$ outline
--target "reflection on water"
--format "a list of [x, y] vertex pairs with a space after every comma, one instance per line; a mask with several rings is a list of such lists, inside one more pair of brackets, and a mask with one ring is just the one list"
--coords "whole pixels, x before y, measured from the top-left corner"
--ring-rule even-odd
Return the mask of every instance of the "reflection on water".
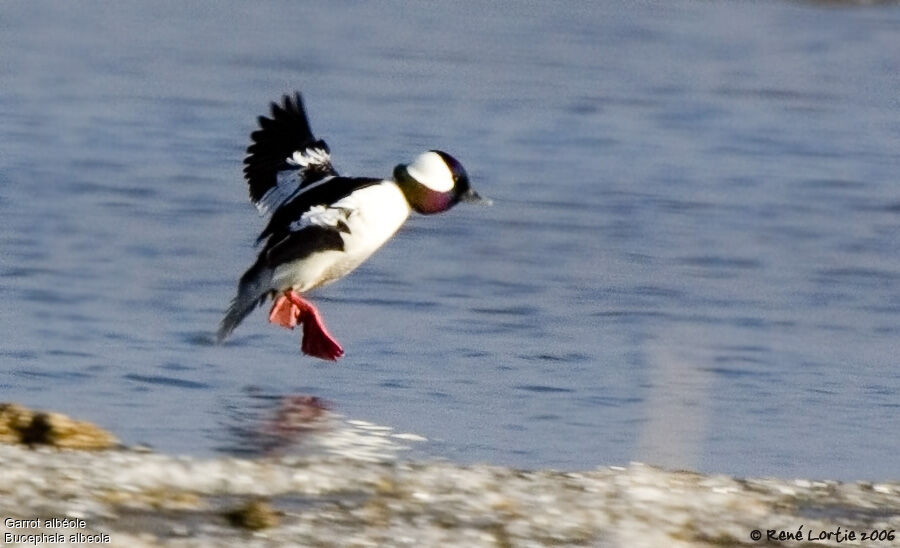
[[224, 423], [221, 433], [222, 441], [217, 450], [239, 456], [329, 455], [356, 460], [379, 462], [393, 460], [413, 448], [412, 442], [421, 443], [429, 440], [416, 434], [395, 432], [393, 428], [355, 419], [347, 419], [334, 412], [334, 404], [318, 397], [304, 394], [280, 395], [265, 394], [256, 387], [246, 387], [240, 397], [228, 399], [223, 408]]
[[[836, 9], [801, 3], [531, 6], [448, 5], [424, 10], [405, 3], [363, 6], [219, 3], [214, 11], [195, 5], [116, 4], [102, 13], [37, 2], [5, 6], [0, 40], [0, 384], [3, 399], [67, 412], [101, 423], [128, 441], [201, 455], [224, 447], [230, 413], [256, 409], [245, 387], [258, 387], [268, 406], [294, 393], [319, 397], [346, 416], [427, 436], [426, 453], [466, 462], [580, 468], [638, 460], [724, 473], [855, 478], [896, 476], [897, 437], [882, 435], [896, 424], [900, 383], [896, 360], [900, 317], [900, 194], [900, 119], [896, 103], [898, 5]], [[329, 142], [341, 173], [382, 176], [427, 148], [442, 148], [461, 159], [494, 208], [457, 208], [444, 216], [414, 218], [389, 245], [352, 276], [312, 296], [348, 354], [338, 364], [320, 363], [300, 355], [298, 335], [267, 326], [263, 313], [250, 317], [225, 347], [210, 340], [262, 222], [247, 203], [239, 168], [248, 135], [268, 101], [296, 88], [304, 89], [314, 130]]]

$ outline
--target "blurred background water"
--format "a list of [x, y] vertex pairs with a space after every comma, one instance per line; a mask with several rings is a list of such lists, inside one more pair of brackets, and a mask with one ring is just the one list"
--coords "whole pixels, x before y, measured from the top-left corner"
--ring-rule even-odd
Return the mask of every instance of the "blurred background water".
[[[900, 368], [900, 6], [838, 7], [789, 2], [421, 3], [225, 3], [3, 2], [0, 13], [0, 399], [62, 411], [102, 423], [128, 442], [199, 455], [225, 450], [229, 413], [259, 397], [305, 393], [324, 398], [343, 414], [426, 436], [420, 452], [457, 461], [572, 469], [633, 461], [741, 475], [900, 478]], [[413, 218], [392, 242], [352, 276], [314, 295], [329, 326], [348, 352], [336, 365], [301, 356], [298, 335], [267, 325], [263, 311], [251, 316], [224, 347], [208, 342], [241, 273], [254, 257], [252, 242], [263, 225], [248, 202], [240, 165], [250, 132], [270, 101], [296, 88], [304, 91], [314, 131], [329, 142], [338, 171], [353, 175], [385, 175], [426, 148], [443, 148], [463, 161], [479, 190], [496, 201], [492, 209], [460, 207], [441, 217]]]

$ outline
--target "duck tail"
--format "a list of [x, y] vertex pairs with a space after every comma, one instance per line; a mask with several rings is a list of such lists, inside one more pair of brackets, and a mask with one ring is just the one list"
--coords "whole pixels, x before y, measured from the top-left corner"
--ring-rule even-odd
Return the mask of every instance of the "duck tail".
[[261, 305], [272, 288], [272, 280], [273, 270], [263, 264], [261, 258], [242, 276], [239, 282], [237, 294], [232, 301], [221, 322], [217, 334], [217, 342], [222, 343], [246, 317], [256, 308]]

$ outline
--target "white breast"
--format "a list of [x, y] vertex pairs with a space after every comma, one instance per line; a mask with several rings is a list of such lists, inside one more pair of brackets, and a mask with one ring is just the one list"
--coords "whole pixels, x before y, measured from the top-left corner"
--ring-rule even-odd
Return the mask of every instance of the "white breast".
[[351, 233], [345, 236], [345, 251], [348, 255], [363, 254], [367, 257], [387, 241], [409, 217], [410, 209], [406, 199], [399, 187], [392, 181], [385, 182], [358, 190], [347, 197], [335, 203], [330, 207], [350, 210], [347, 220]]
[[316, 253], [306, 258], [279, 266], [274, 273], [275, 287], [283, 289], [289, 287], [302, 292], [339, 279], [357, 267], [376, 251], [396, 232], [409, 216], [410, 208], [402, 192], [393, 181], [384, 182], [358, 190], [327, 207], [318, 207], [310, 211], [311, 215], [301, 219], [299, 223], [325, 224], [336, 227], [338, 219], [347, 225], [349, 232], [341, 232], [344, 242], [344, 251], [330, 250]]

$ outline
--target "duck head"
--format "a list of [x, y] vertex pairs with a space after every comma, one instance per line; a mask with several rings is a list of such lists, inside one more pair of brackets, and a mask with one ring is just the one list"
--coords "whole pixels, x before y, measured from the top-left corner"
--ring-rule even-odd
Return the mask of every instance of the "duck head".
[[446, 211], [461, 202], [477, 203], [490, 206], [491, 201], [482, 197], [470, 186], [469, 177], [460, 162], [445, 152], [438, 150], [431, 150], [419, 155], [411, 164], [400, 164], [394, 168], [394, 178], [413, 210], [421, 214], [431, 214]]

